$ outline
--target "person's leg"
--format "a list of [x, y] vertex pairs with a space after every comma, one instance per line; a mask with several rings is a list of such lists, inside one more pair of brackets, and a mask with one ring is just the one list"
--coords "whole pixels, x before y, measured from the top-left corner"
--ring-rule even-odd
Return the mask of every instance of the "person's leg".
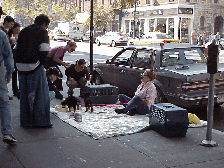
[[76, 81], [67, 81], [66, 83], [68, 87], [68, 93], [67, 91], [68, 95], [73, 95], [74, 91], [73, 92], [74, 88], [77, 88], [78, 84]]
[[1, 125], [1, 130], [2, 134], [10, 134], [10, 132], [12, 129], [10, 124], [11, 122], [11, 120], [10, 105], [9, 101], [7, 85], [5, 79], [5, 72], [3, 68], [1, 66], [0, 69], [0, 109]]
[[50, 101], [54, 99], [55, 95], [54, 91], [49, 91], [49, 93]]
[[86, 79], [83, 77], [78, 80], [78, 85], [80, 88], [80, 95], [82, 98], [83, 94], [84, 90], [85, 92]]
[[128, 103], [131, 99], [131, 98], [123, 94], [119, 94], [118, 97], [118, 98], [121, 103]]
[[[30, 106], [33, 110], [33, 120], [32, 122], [33, 126], [39, 126], [43, 127], [46, 126], [50, 126], [51, 122], [50, 121], [50, 104], [49, 89], [48, 87], [46, 74], [43, 66], [42, 66], [34, 73], [36, 74], [32, 74], [29, 79], [28, 90], [30, 91], [28, 97], [31, 97], [31, 100], [29, 100]], [[31, 82], [31, 80], [33, 81], [35, 82]], [[33, 96], [34, 94], [34, 98]]]
[[134, 96], [126, 107], [123, 109], [124, 113], [126, 113], [131, 110], [135, 108], [138, 113], [141, 114], [147, 114], [149, 113], [149, 109], [146, 103], [138, 96]]
[[18, 96], [16, 95], [18, 91], [17, 80], [17, 69], [15, 65], [14, 67], [14, 72], [12, 74], [12, 89], [14, 96]]
[[19, 83], [20, 97], [21, 95], [20, 100], [20, 124], [22, 127], [26, 127], [31, 125], [31, 119], [30, 115], [31, 117], [30, 110], [28, 100], [27, 82], [27, 75], [19, 74]]
[[40, 126], [49, 126], [50, 124], [50, 102], [49, 93], [46, 76], [46, 73], [43, 66], [41, 66], [37, 71], [31, 74], [27, 75], [23, 75], [19, 74], [20, 89], [21, 93], [20, 108], [20, 118], [21, 126], [25, 127]]

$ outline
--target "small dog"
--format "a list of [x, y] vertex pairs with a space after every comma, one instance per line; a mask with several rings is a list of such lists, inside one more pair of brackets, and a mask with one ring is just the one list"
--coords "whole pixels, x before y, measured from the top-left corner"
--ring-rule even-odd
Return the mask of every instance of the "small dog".
[[87, 112], [91, 107], [91, 112], [93, 112], [93, 108], [92, 101], [90, 97], [90, 93], [88, 92], [83, 92], [85, 107], [86, 107], [86, 111], [84, 112]]
[[79, 109], [80, 100], [77, 98], [73, 96], [69, 96], [62, 102], [61, 103], [62, 107], [63, 106], [67, 105], [69, 109], [70, 112], [71, 110], [72, 106], [74, 109], [74, 113], [76, 110], [78, 106]]

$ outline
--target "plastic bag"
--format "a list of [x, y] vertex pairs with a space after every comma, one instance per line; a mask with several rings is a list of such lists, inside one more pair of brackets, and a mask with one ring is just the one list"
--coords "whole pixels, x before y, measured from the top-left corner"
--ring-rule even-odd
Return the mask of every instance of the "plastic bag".
[[190, 113], [188, 113], [189, 122], [193, 124], [199, 124], [200, 123], [200, 119], [194, 114]]

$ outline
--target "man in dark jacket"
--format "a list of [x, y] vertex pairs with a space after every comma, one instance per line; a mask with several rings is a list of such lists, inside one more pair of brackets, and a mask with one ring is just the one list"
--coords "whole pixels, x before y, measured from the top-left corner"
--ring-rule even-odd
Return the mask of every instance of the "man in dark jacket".
[[20, 123], [22, 127], [43, 127], [48, 128], [53, 126], [50, 121], [50, 104], [49, 91], [47, 82], [46, 73], [44, 67], [45, 61], [50, 48], [48, 34], [47, 29], [50, 22], [49, 18], [46, 15], [42, 14], [35, 18], [34, 24], [28, 26], [21, 30], [20, 35], [19, 33], [16, 49], [16, 66], [18, 70], [19, 76], [20, 98]]

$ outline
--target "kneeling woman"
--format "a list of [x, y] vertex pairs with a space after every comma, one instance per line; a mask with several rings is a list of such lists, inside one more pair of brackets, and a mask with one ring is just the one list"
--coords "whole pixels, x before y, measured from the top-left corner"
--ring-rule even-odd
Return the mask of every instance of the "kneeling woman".
[[141, 79], [142, 83], [138, 86], [136, 92], [135, 91], [135, 95], [131, 100], [131, 98], [125, 95], [121, 94], [119, 94], [119, 101], [122, 103], [128, 103], [128, 105], [123, 109], [115, 109], [116, 113], [120, 114], [121, 113], [126, 113], [130, 115], [140, 114], [144, 115], [145, 114], [149, 114], [151, 106], [154, 102], [157, 95], [156, 88], [154, 84], [153, 85], [153, 81], [155, 78], [155, 73], [152, 71], [148, 70], [141, 74]]
[[77, 61], [75, 65], [73, 64], [68, 68], [66, 69], [65, 74], [67, 77], [67, 86], [69, 87], [68, 94], [68, 95], [72, 95], [73, 93], [73, 89], [77, 87], [81, 88], [80, 89], [80, 97], [83, 97], [83, 93], [85, 89], [85, 87], [87, 80], [90, 80], [90, 76], [87, 66], [86, 68], [86, 63], [84, 59], [81, 59]]

